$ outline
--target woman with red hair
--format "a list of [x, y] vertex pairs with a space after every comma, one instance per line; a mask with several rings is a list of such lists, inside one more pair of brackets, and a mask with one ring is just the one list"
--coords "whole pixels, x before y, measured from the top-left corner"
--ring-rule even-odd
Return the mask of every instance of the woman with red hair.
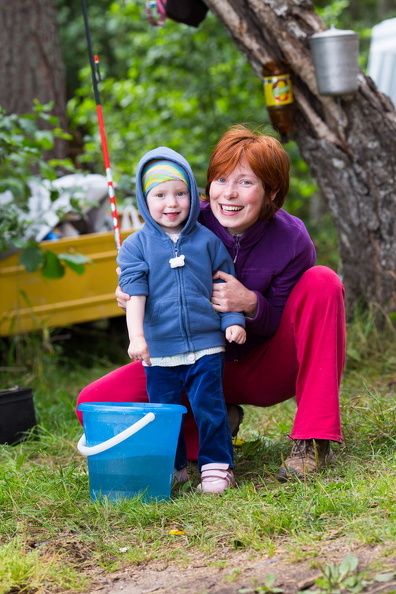
[[[296, 415], [289, 436], [293, 443], [290, 454], [280, 467], [277, 476], [278, 480], [285, 481], [292, 477], [302, 478], [323, 468], [332, 456], [330, 441], [342, 442], [339, 402], [339, 390], [345, 358], [346, 331], [343, 286], [337, 274], [327, 267], [315, 265], [315, 249], [303, 222], [282, 209], [289, 187], [289, 159], [281, 144], [272, 137], [239, 125], [229, 129], [218, 142], [210, 159], [207, 176], [206, 197], [202, 203], [200, 222], [216, 234], [223, 242], [234, 261], [236, 278], [220, 270], [215, 273], [213, 287], [212, 304], [216, 312], [238, 311], [245, 315], [247, 339], [244, 345], [227, 344], [224, 378], [224, 394], [228, 409], [231, 428], [235, 436], [243, 417], [242, 404], [268, 407], [294, 397], [296, 404]], [[136, 361], [112, 372], [86, 387], [79, 396], [78, 403], [108, 401], [147, 402], [145, 375], [140, 361]], [[186, 415], [184, 426], [189, 460], [195, 460], [198, 450], [197, 433], [192, 415]], [[124, 308], [128, 297], [117, 288], [116, 294], [119, 305]]]

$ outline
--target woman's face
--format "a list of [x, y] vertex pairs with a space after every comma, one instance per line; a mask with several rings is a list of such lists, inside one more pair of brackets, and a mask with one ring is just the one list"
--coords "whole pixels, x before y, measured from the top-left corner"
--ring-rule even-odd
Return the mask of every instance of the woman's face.
[[210, 187], [209, 192], [211, 209], [214, 215], [220, 223], [232, 233], [237, 234], [243, 233], [253, 225], [258, 220], [264, 199], [264, 189], [260, 178], [256, 176], [250, 167], [247, 161], [243, 159], [232, 172], [212, 181]]

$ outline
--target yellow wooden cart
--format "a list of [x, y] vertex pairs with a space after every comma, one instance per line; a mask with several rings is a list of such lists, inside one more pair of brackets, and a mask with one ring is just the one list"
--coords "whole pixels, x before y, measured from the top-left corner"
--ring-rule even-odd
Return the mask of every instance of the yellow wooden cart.
[[17, 253], [0, 260], [0, 336], [14, 335], [44, 328], [63, 327], [77, 323], [124, 315], [122, 310], [117, 306], [114, 294], [117, 283], [116, 266], [116, 251], [113, 231], [99, 233], [94, 233], [71, 238], [63, 238], [56, 241], [42, 241], [41, 247], [57, 253], [80, 253], [91, 259], [92, 263], [86, 264], [84, 273], [80, 276], [68, 268], [62, 279], [46, 279], [39, 272], [29, 273], [19, 264]]

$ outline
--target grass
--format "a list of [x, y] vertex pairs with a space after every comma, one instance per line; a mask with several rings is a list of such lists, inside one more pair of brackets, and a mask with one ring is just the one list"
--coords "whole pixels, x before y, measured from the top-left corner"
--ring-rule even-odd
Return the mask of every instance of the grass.
[[[339, 539], [354, 546], [382, 544], [384, 560], [396, 554], [396, 401], [396, 333], [391, 323], [378, 330], [372, 314], [356, 318], [349, 330], [349, 353], [341, 397], [345, 444], [335, 445], [335, 460], [325, 472], [312, 480], [279, 484], [275, 478], [281, 459], [289, 454], [290, 443], [286, 438], [292, 423], [295, 407], [293, 400], [268, 409], [245, 407], [245, 419], [239, 436], [245, 442], [236, 448], [236, 470], [239, 486], [220, 497], [202, 497], [190, 487], [180, 489], [169, 502], [147, 504], [137, 499], [111, 503], [95, 503], [90, 500], [86, 461], [75, 448], [82, 431], [74, 415], [75, 398], [83, 386], [126, 360], [113, 343], [112, 356], [108, 354], [107, 330], [99, 327], [93, 357], [76, 355], [77, 350], [82, 353], [85, 337], [81, 327], [74, 346], [73, 337], [53, 343], [50, 336], [32, 335], [20, 342], [8, 343], [2, 369], [6, 387], [17, 385], [32, 387], [40, 432], [17, 446], [0, 445], [0, 594], [63, 592], [87, 592], [98, 576], [119, 570], [126, 565], [139, 564], [152, 560], [177, 563], [187, 568], [195, 556], [204, 555], [209, 565], [226, 565], [230, 551], [240, 551], [252, 555], [274, 555], [280, 546], [294, 563], [308, 557], [314, 565], [322, 541]], [[193, 464], [191, 470], [194, 486], [199, 478]]]

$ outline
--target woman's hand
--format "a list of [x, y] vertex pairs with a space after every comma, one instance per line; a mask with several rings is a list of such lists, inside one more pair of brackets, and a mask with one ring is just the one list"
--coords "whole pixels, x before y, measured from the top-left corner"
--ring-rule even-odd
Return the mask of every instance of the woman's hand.
[[220, 270], [214, 274], [213, 279], [220, 279], [225, 282], [213, 283], [212, 302], [213, 308], [218, 312], [243, 312], [245, 316], [253, 318], [256, 314], [257, 310], [257, 296], [254, 292], [249, 290], [233, 276]]
[[[130, 296], [127, 294], [123, 292], [119, 286], [118, 285], [115, 291], [115, 295], [117, 302], [118, 306], [125, 311], [126, 311], [126, 302], [130, 300]], [[119, 267], [116, 267], [116, 272], [118, 276], [120, 275], [121, 271]]]
[[131, 300], [130, 299], [130, 296], [122, 291], [120, 287], [118, 285], [115, 291], [115, 294], [118, 306], [125, 311], [126, 311], [126, 307], [127, 301]]

